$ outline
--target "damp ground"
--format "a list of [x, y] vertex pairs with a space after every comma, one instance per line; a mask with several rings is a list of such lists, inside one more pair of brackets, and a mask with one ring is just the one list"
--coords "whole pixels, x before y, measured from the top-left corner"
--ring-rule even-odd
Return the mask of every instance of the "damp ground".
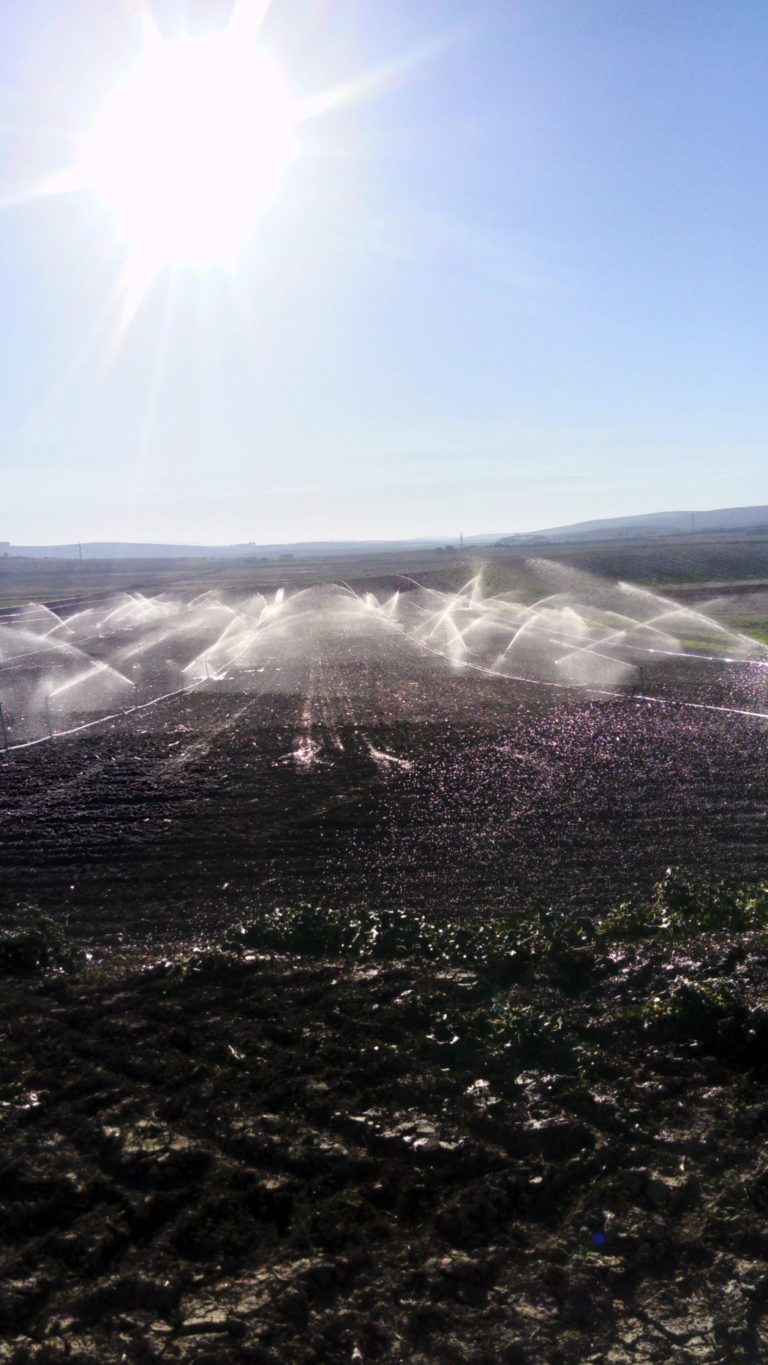
[[[628, 699], [597, 701], [579, 694], [553, 703], [503, 682], [453, 673], [438, 678], [435, 670], [404, 679], [399, 694], [375, 695], [375, 705], [323, 719], [323, 695], [308, 709], [305, 694], [191, 695], [145, 717], [129, 715], [99, 730], [17, 752], [2, 768], [3, 841], [0, 904], [7, 908], [31, 897], [92, 949], [188, 944], [257, 906], [306, 901], [318, 905], [397, 905], [485, 918], [514, 905], [603, 907], [630, 891], [650, 887], [670, 865], [715, 876], [756, 879], [767, 875], [766, 813], [768, 809], [768, 733], [763, 723], [735, 715], [651, 707]], [[340, 696], [348, 676], [339, 665], [329, 685]], [[350, 670], [360, 695], [360, 670]]]
[[[128, 706], [99, 726], [17, 751], [2, 761], [0, 1167], [0, 1361], [189, 1361], [756, 1362], [765, 1358], [768, 1292], [766, 1048], [766, 724], [763, 667], [670, 659], [654, 667], [655, 701], [633, 685], [610, 697], [475, 671], [393, 632], [347, 633], [322, 647], [302, 627], [239, 668], [142, 711]], [[155, 652], [158, 682], [184, 666], [160, 635]]]
[[767, 1005], [768, 893], [729, 891], [667, 879], [651, 896], [599, 918], [510, 915], [493, 930], [393, 913], [336, 914], [317, 932], [306, 912], [264, 914], [190, 954], [109, 956], [96, 966], [57, 934], [48, 958], [21, 915], [14, 944], [5, 937], [0, 991], [2, 1175], [0, 1359], [10, 1362], [432, 1362], [759, 1362], [768, 1349]]

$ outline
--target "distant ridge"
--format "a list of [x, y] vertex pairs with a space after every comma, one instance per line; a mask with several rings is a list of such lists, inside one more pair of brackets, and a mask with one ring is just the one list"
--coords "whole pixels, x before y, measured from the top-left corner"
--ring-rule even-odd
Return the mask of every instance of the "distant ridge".
[[[19, 557], [76, 560], [81, 556], [87, 560], [110, 559], [204, 558], [223, 559], [278, 559], [282, 557], [301, 559], [328, 556], [340, 557], [443, 547], [448, 543], [459, 549], [459, 536], [387, 540], [334, 540], [310, 542], [216, 545], [122, 542], [94, 542], [57, 545], [19, 546], [0, 541], [0, 554]], [[745, 533], [754, 530], [768, 531], [768, 505], [698, 511], [669, 511], [587, 521], [514, 534], [485, 534], [464, 536], [464, 548], [494, 547], [503, 548], [545, 541], [624, 538], [652, 538], [669, 534], [697, 534], [711, 532]]]
[[506, 536], [495, 542], [498, 546], [512, 546], [530, 539], [545, 538], [551, 540], [591, 538], [604, 539], [634, 533], [639, 536], [653, 537], [670, 533], [683, 533], [692, 534], [715, 531], [729, 531], [768, 530], [768, 505], [698, 511], [673, 511], [643, 514], [625, 517], [599, 519]]
[[[308, 558], [320, 556], [351, 556], [368, 553], [437, 548], [449, 542], [459, 546], [459, 536], [452, 538], [420, 538], [387, 541], [379, 540], [360, 541], [356, 540], [258, 544], [248, 543], [225, 546], [215, 546], [128, 542], [83, 542], [81, 546], [77, 544], [24, 546], [0, 542], [0, 552], [11, 556], [76, 560], [82, 555], [85, 560], [137, 558], [144, 559], [167, 558], [267, 558], [272, 559], [287, 555], [296, 558]], [[473, 545], [490, 544], [499, 538], [497, 533], [472, 537]]]

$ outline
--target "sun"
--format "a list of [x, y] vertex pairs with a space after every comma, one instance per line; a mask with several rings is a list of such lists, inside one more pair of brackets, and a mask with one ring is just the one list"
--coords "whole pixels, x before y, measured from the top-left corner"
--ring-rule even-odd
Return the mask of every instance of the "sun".
[[295, 110], [279, 70], [269, 57], [238, 44], [226, 33], [167, 43], [154, 41], [120, 87], [115, 90], [83, 146], [79, 171], [82, 183], [93, 191], [113, 215], [118, 233], [137, 274], [148, 277], [167, 266], [236, 265], [263, 212], [278, 189], [284, 171], [294, 152]]

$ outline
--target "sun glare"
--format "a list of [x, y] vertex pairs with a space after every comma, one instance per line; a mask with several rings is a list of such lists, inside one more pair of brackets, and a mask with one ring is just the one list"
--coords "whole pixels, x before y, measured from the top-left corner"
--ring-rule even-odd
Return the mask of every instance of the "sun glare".
[[278, 188], [283, 171], [293, 152], [294, 109], [278, 70], [270, 59], [239, 47], [225, 34], [164, 44], [155, 41], [110, 100], [82, 149], [81, 176], [114, 215], [119, 233], [137, 273], [148, 276], [167, 265], [235, 265], [262, 212]]

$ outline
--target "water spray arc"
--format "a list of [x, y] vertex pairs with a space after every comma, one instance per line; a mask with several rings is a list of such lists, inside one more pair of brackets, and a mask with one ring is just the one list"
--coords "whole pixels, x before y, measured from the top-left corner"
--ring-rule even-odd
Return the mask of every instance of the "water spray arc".
[[[164, 595], [153, 599], [138, 593], [122, 594], [60, 614], [38, 605], [0, 617], [0, 741], [6, 753], [155, 706], [193, 690], [215, 690], [221, 694], [279, 692], [295, 686], [306, 689], [310, 738], [316, 714], [325, 725], [326, 700], [315, 713], [313, 696], [328, 696], [336, 662], [352, 654], [362, 662], [378, 657], [382, 641], [390, 632], [451, 668], [524, 685], [646, 704], [681, 705], [763, 717], [768, 713], [768, 648], [707, 614], [640, 588], [579, 573], [574, 580], [579, 593], [565, 589], [563, 566], [555, 566], [554, 581], [546, 584], [546, 561], [536, 561], [535, 590], [484, 595], [482, 573], [476, 573], [453, 593], [411, 581], [390, 593], [356, 592], [346, 583], [225, 600], [212, 589], [189, 600]], [[378, 764], [397, 766], [379, 755]]]

